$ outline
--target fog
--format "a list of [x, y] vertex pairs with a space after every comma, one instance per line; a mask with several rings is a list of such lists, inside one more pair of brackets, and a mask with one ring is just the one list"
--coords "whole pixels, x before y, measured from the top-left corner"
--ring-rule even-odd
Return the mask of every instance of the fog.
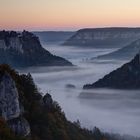
[[[67, 118], [72, 121], [80, 120], [82, 126], [91, 129], [95, 126], [99, 127], [103, 131], [115, 133], [126, 134], [137, 136], [140, 136], [140, 125], [139, 127], [140, 119], [140, 91], [128, 90], [130, 91], [124, 90], [98, 89], [87, 91], [83, 91], [82, 88], [83, 84], [92, 83], [102, 77], [106, 74], [119, 67], [126, 62], [112, 60], [104, 61], [99, 61], [95, 60], [92, 62], [89, 58], [95, 57], [99, 55], [105, 54], [114, 50], [112, 49], [86, 49], [75, 47], [70, 47], [54, 45], [44, 45], [45, 48], [50, 51], [54, 54], [61, 56], [71, 61], [76, 66], [72, 67], [49, 67], [29, 68], [24, 70], [24, 72], [31, 72], [34, 79], [37, 85], [41, 91], [45, 93], [48, 92], [52, 95], [53, 99], [57, 101], [60, 105], [65, 113]], [[66, 84], [72, 84], [76, 86], [76, 88], [66, 88]]]

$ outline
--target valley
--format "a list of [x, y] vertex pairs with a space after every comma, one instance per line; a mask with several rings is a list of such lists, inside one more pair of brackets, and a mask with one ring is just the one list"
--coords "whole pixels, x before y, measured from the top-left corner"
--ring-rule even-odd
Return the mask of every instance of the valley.
[[[66, 114], [67, 118], [72, 121], [76, 121], [78, 119], [83, 127], [86, 127], [90, 129], [94, 128], [94, 126], [98, 126], [101, 130], [114, 133], [127, 134], [136, 136], [140, 136], [139, 133], [139, 126], [136, 124], [139, 123], [140, 106], [139, 101], [140, 100], [139, 91], [135, 90], [131, 91], [124, 90], [118, 91], [119, 90], [99, 89], [98, 90], [94, 89], [91, 91], [86, 91], [86, 93], [81, 93], [83, 92], [82, 88], [84, 84], [89, 83], [96, 81], [113, 70], [114, 70], [122, 65], [127, 62], [126, 60], [122, 61], [117, 60], [109, 61], [104, 60], [92, 62], [88, 61], [91, 57], [106, 54], [115, 50], [116, 49], [86, 49], [74, 47], [70, 47], [62, 46], [56, 44], [52, 45], [47, 45], [43, 46], [43, 47], [55, 54], [60, 56], [72, 62], [76, 66], [72, 68], [70, 67], [49, 67], [51, 68], [44, 67], [40, 67], [35, 69], [33, 68], [24, 69], [24, 72], [31, 72], [34, 79], [41, 91], [45, 92], [49, 92], [55, 100], [57, 100]], [[67, 84], [72, 84], [77, 88], [71, 89], [66, 87]], [[122, 127], [122, 123], [124, 124]]]

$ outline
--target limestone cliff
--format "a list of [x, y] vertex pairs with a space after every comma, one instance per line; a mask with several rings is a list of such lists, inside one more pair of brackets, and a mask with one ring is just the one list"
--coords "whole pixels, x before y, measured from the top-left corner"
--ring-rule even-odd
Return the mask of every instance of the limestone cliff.
[[14, 81], [11, 77], [7, 72], [3, 73], [0, 73], [0, 116], [2, 116], [7, 122], [9, 126], [16, 134], [25, 136], [29, 134], [30, 132], [30, 127], [27, 120], [24, 118], [21, 119], [22, 112], [20, 107], [19, 100], [18, 92]]
[[3, 63], [8, 64], [14, 67], [21, 67], [40, 66], [72, 66], [72, 63], [61, 57], [56, 56], [52, 54], [48, 51], [43, 48], [40, 42], [38, 37], [31, 33], [26, 31], [21, 32], [23, 33], [19, 33], [12, 31], [1, 31], [0, 34], [0, 63], [3, 64]]
[[10, 120], [19, 116], [20, 114], [20, 109], [19, 105], [18, 96], [17, 89], [16, 89], [14, 81], [12, 80], [8, 73], [3, 74], [5, 75], [1, 75], [0, 84], [0, 108], [1, 114], [5, 120]]
[[101, 46], [106, 47], [119, 47], [130, 43], [131, 42], [140, 38], [140, 28], [96, 28], [92, 29], [82, 29], [78, 31], [77, 32], [77, 33], [67, 40], [64, 44], [64, 45], [77, 46], [88, 46], [97, 47]]

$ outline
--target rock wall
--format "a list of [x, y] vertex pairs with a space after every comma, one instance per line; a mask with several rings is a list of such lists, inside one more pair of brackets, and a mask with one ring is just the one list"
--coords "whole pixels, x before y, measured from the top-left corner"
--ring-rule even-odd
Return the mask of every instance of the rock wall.
[[9, 48], [12, 48], [22, 53], [23, 53], [22, 43], [20, 38], [18, 37], [11, 37], [13, 38], [9, 38]]
[[2, 117], [6, 119], [4, 120], [10, 120], [19, 116], [20, 115], [20, 111], [18, 97], [18, 93], [14, 82], [11, 77], [10, 77], [8, 73], [6, 74], [5, 74], [1, 77], [0, 88], [0, 108]]
[[14, 131], [16, 135], [24, 136], [28, 136], [30, 133], [30, 126], [28, 122], [25, 118], [21, 117], [14, 119], [10, 121], [8, 121], [8, 124], [10, 128]]
[[106, 46], [113, 45], [123, 45], [121, 46], [128, 44], [133, 41], [140, 39], [140, 28], [96, 28], [94, 29], [82, 29], [78, 31], [77, 32], [77, 33], [67, 40], [64, 44], [65, 45], [66, 45], [88, 46], [96, 47], [96, 45], [108, 45]]
[[38, 37], [31, 33], [27, 31], [23, 31], [22, 33], [18, 33], [13, 31], [0, 31], [0, 63], [3, 64], [8, 64], [13, 67], [22, 67], [41, 66], [72, 66], [72, 63], [62, 57], [56, 56], [50, 53], [50, 52], [43, 48]]
[[4, 40], [0, 40], [0, 49], [7, 49], [6, 45]]
[[30, 126], [27, 120], [23, 117], [21, 119], [21, 116], [23, 112], [24, 109], [22, 108], [21, 110], [19, 103], [18, 96], [18, 92], [15, 83], [11, 77], [8, 73], [0, 74], [0, 115], [7, 121], [9, 126], [16, 134], [25, 136], [29, 134], [30, 132]]

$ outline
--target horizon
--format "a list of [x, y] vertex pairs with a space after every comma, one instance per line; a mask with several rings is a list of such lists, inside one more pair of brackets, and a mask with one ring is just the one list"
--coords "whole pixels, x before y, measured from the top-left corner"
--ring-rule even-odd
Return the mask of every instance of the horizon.
[[119, 28], [130, 29], [136, 29], [140, 28], [140, 25], [139, 27], [135, 27], [127, 26], [129, 27], [125, 26], [124, 27], [122, 26], [117, 26], [119, 27], [115, 26], [117, 27], [96, 27], [94, 28], [95, 27], [91, 28], [93, 27], [89, 28], [84, 27], [86, 28], [82, 28], [75, 30], [77, 29], [73, 30], [44, 30], [46, 29], [40, 30], [28, 30], [24, 29], [18, 30], [14, 29], [16, 30], [10, 29], [0, 29], [0, 31], [12, 31], [21, 32], [25, 31], [36, 32], [76, 32], [80, 30], [87, 29], [108, 29], [115, 28], [113, 29], [117, 28], [115, 29]]
[[87, 0], [76, 0], [78, 1], [72, 0], [39, 0], [41, 1], [35, 0], [11, 0], [13, 1], [5, 0], [0, 0], [0, 11], [1, 15], [0, 20], [0, 28], [7, 30], [17, 30], [15, 31], [26, 29], [24, 30], [35, 31], [75, 31], [84, 28], [91, 28], [114, 27], [140, 27], [140, 16], [139, 14], [140, 10], [139, 8], [140, 4], [140, 0], [118, 0], [114, 1], [110, 0], [93, 0], [95, 1]]

